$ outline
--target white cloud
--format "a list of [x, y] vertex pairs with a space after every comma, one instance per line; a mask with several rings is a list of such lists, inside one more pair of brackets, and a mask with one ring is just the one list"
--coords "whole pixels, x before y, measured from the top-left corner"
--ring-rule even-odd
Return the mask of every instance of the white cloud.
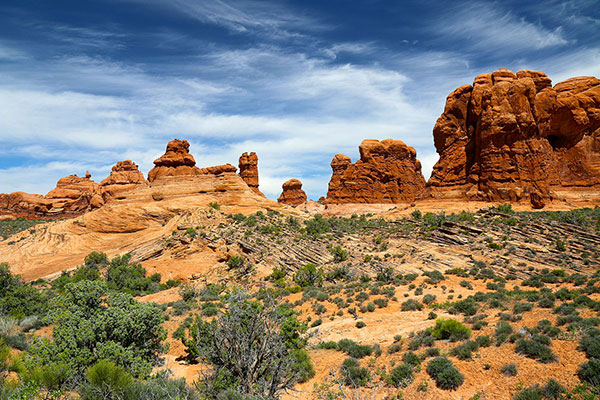
[[540, 23], [534, 23], [516, 15], [512, 12], [501, 9], [497, 3], [477, 2], [467, 2], [452, 10], [451, 14], [445, 15], [438, 23], [436, 29], [446, 40], [454, 42], [459, 41], [479, 51], [514, 53], [519, 51], [544, 49], [543, 48], [564, 46], [570, 43], [564, 36], [563, 30], [560, 26], [552, 30], [545, 27]]

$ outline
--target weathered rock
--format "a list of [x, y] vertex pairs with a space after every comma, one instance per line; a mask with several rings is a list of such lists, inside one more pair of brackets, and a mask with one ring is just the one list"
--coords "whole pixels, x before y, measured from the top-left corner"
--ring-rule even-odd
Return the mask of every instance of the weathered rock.
[[435, 197], [496, 201], [530, 201], [535, 208], [540, 208], [553, 199], [577, 199], [578, 192], [567, 188], [581, 188], [588, 189], [600, 186], [600, 80], [592, 77], [573, 78], [552, 87], [550, 79], [539, 71], [522, 70], [515, 74], [504, 68], [491, 73], [477, 76], [473, 84], [460, 87], [448, 96], [444, 112], [434, 127], [434, 142], [440, 158], [435, 166], [428, 184], [431, 194]]
[[306, 193], [302, 189], [302, 182], [297, 179], [291, 179], [283, 183], [282, 187], [283, 191], [277, 201], [280, 203], [297, 206], [304, 203], [307, 201], [307, 197]]
[[235, 173], [238, 169], [236, 167], [230, 164], [223, 164], [225, 165], [220, 165], [203, 168], [200, 169], [200, 175], [212, 174], [213, 175], [219, 175], [227, 172], [231, 172]]
[[335, 156], [331, 164], [333, 174], [329, 186], [326, 203], [331, 204], [358, 203], [387, 203], [412, 202], [422, 193], [425, 187], [425, 181], [421, 172], [421, 163], [417, 160], [415, 149], [407, 146], [400, 140], [387, 139], [382, 141], [374, 140], [364, 140], [359, 147], [361, 159], [352, 164], [349, 157], [339, 154]]
[[119, 161], [116, 165], [112, 167], [112, 171], [108, 177], [101, 181], [100, 185], [103, 189], [103, 197], [105, 201], [116, 196], [123, 191], [130, 190], [141, 184], [148, 184], [142, 172], [139, 170], [137, 165], [130, 160], [126, 160], [124, 161]]
[[166, 153], [162, 156], [154, 161], [155, 166], [148, 174], [148, 181], [152, 182], [163, 177], [172, 176], [197, 176], [202, 174], [199, 168], [195, 166], [196, 164], [194, 158], [189, 152], [189, 142], [186, 140], [182, 140], [174, 139], [168, 143]]
[[240, 156], [238, 165], [240, 172], [239, 171], [240, 176], [248, 185], [254, 192], [258, 194], [263, 195], [259, 189], [258, 162], [258, 158], [255, 152], [248, 153], [246, 152]]
[[0, 216], [15, 218], [21, 217], [26, 218], [39, 218], [45, 216], [52, 207], [52, 202], [41, 195], [37, 194], [30, 194], [22, 192], [7, 193], [0, 193]]
[[59, 180], [56, 187], [44, 197], [52, 201], [52, 207], [48, 212], [49, 214], [70, 215], [79, 215], [93, 209], [101, 207], [105, 202], [102, 196], [102, 189], [99, 184], [88, 178], [75, 175], [70, 175]]

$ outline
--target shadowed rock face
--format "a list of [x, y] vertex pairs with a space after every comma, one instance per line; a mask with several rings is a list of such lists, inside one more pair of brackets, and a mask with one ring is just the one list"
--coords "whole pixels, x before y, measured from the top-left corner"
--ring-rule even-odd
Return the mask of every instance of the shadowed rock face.
[[461, 86], [448, 96], [444, 112], [437, 121], [434, 130], [434, 142], [440, 158], [434, 168], [428, 184], [433, 197], [496, 201], [530, 201], [534, 207], [541, 208], [551, 199], [575, 199], [588, 189], [600, 188], [600, 80], [593, 77], [577, 77], [551, 86], [551, 80], [544, 74], [537, 71], [523, 70], [516, 73], [505, 69], [500, 69], [490, 74], [484, 74], [475, 78], [473, 85]]
[[304, 203], [307, 201], [307, 197], [306, 193], [302, 189], [302, 182], [297, 179], [291, 179], [287, 181], [281, 186], [283, 190], [277, 201], [280, 203], [297, 206]]
[[405, 145], [402, 141], [389, 139], [381, 141], [369, 139], [363, 141], [359, 147], [360, 160], [352, 164], [350, 158], [341, 154], [336, 155], [332, 161], [331, 165], [333, 173], [329, 186], [326, 203], [331, 204], [358, 203], [393, 203], [412, 202], [425, 190], [425, 181], [421, 172], [421, 163], [417, 160], [415, 149]]
[[240, 156], [238, 165], [239, 169], [239, 175], [254, 192], [260, 195], [264, 195], [259, 189], [258, 161], [258, 158], [255, 152], [248, 153], [246, 152]]

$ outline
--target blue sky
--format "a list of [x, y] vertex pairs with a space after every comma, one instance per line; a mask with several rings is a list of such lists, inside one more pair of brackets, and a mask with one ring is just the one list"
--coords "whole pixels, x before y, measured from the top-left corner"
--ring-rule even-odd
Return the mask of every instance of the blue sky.
[[261, 191], [276, 199], [285, 180], [299, 177], [311, 199], [325, 194], [331, 173], [329, 164], [335, 153], [344, 153], [357, 160], [359, 143], [366, 138], [397, 138], [416, 148], [427, 180], [438, 157], [433, 146], [432, 127], [443, 110], [445, 98], [457, 86], [472, 82], [475, 75], [502, 67], [516, 70], [526, 68], [545, 71], [555, 83], [573, 76], [588, 75], [600, 76], [600, 1], [404, 1], [352, 0], [321, 1], [179, 0], [92, 0], [88, 1], [4, 0], [0, 3], [0, 192], [25, 191], [46, 194], [61, 176], [88, 171], [100, 182], [117, 160], [133, 159], [146, 174], [171, 138], [188, 139], [199, 167], [236, 162], [242, 151], [258, 152]]

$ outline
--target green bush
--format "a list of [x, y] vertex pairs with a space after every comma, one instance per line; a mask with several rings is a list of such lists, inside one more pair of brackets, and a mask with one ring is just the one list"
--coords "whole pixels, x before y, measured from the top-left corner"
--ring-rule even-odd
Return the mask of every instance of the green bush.
[[119, 399], [124, 398], [128, 388], [133, 382], [133, 378], [129, 372], [109, 361], [102, 360], [87, 369], [86, 374], [88, 382], [80, 387], [80, 393], [82, 400], [92, 400]]
[[162, 342], [166, 337], [166, 331], [161, 325], [164, 320], [161, 308], [153, 303], [139, 303], [129, 295], [109, 291], [104, 283], [97, 281], [82, 281], [78, 283], [66, 284], [65, 292], [52, 302], [50, 320], [54, 325], [52, 340], [38, 339], [31, 346], [26, 360], [31, 366], [47, 365], [57, 362], [66, 363], [75, 373], [81, 373], [89, 367], [104, 359], [112, 362], [127, 370], [134, 376], [147, 376], [160, 356], [166, 349]]
[[341, 368], [341, 372], [344, 378], [345, 384], [354, 387], [365, 386], [371, 379], [371, 375], [370, 371], [366, 368], [360, 367], [360, 362], [355, 358], [350, 357], [345, 360], [344, 361]]
[[418, 355], [411, 351], [407, 351], [403, 356], [402, 359], [404, 363], [411, 366], [416, 368], [417, 367], [421, 364], [421, 359]]
[[353, 341], [349, 339], [341, 339], [337, 344], [338, 350], [345, 352], [352, 358], [356, 358], [359, 359], [368, 356], [372, 354], [373, 350], [372, 346], [366, 345], [360, 345]]
[[413, 299], [410, 299], [402, 303], [401, 310], [404, 311], [419, 311], [423, 309], [423, 304]]
[[543, 363], [547, 363], [551, 362], [556, 361], [556, 356], [553, 354], [551, 349], [545, 344], [538, 340], [519, 339], [517, 342], [516, 351], [530, 358], [535, 359]]
[[592, 359], [580, 365], [577, 374], [580, 380], [588, 383], [595, 387], [600, 387], [600, 359]]
[[408, 364], [402, 364], [397, 367], [391, 370], [387, 380], [390, 384], [396, 387], [407, 387], [414, 379], [413, 367]]
[[515, 400], [542, 400], [544, 396], [539, 386], [537, 384], [524, 389], [523, 389], [519, 392], [512, 398]]
[[306, 266], [299, 269], [294, 275], [293, 279], [299, 286], [304, 287], [314, 287], [321, 286], [323, 282], [323, 272], [322, 268], [318, 268], [313, 264], [307, 264]]
[[135, 296], [157, 292], [161, 290], [159, 283], [161, 279], [160, 274], [155, 274], [149, 277], [146, 276], [146, 270], [138, 263], [131, 263], [131, 254], [126, 254], [122, 256], [116, 256], [110, 261], [105, 278], [109, 289], [123, 292]]
[[330, 251], [333, 256], [333, 259], [335, 263], [339, 263], [347, 260], [348, 258], [348, 253], [347, 251], [343, 249], [338, 244], [338, 246], [331, 248]]
[[453, 390], [458, 388], [464, 381], [464, 377], [454, 366], [450, 360], [442, 356], [438, 356], [428, 363], [426, 371], [435, 381], [437, 386], [442, 389]]
[[468, 360], [472, 358], [472, 352], [476, 351], [480, 348], [477, 342], [472, 341], [468, 341], [451, 350], [451, 354], [455, 356], [461, 360]]
[[501, 371], [504, 375], [509, 376], [516, 376], [518, 372], [517, 373], [517, 369], [516, 364], [512, 363], [508, 363], [510, 364], [506, 364], [501, 367]]
[[435, 338], [439, 340], [443, 340], [448, 339], [452, 341], [464, 340], [469, 338], [471, 334], [471, 330], [460, 322], [453, 319], [444, 319], [438, 318], [435, 325], [431, 331], [431, 335]]

